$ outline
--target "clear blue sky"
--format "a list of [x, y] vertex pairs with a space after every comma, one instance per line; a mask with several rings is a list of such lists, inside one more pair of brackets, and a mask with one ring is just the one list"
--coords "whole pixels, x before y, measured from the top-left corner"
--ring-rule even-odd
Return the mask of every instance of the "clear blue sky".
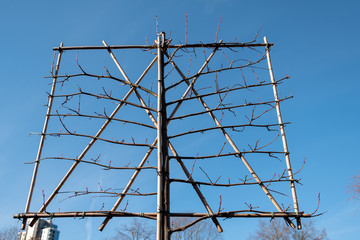
[[[360, 35], [358, 27], [360, 20], [358, 1], [265, 1], [206, 0], [180, 1], [30, 1], [2, 1], [0, 6], [0, 73], [1, 79], [0, 158], [1, 164], [0, 175], [1, 205], [0, 226], [16, 224], [17, 220], [12, 220], [12, 215], [24, 210], [33, 167], [22, 163], [35, 160], [39, 140], [37, 136], [28, 136], [28, 132], [41, 132], [45, 113], [46, 93], [50, 87], [43, 77], [48, 75], [53, 55], [52, 48], [62, 42], [66, 45], [101, 45], [102, 39], [111, 44], [144, 44], [145, 36], [151, 43], [155, 37], [155, 16], [158, 16], [160, 30], [170, 32], [175, 42], [184, 41], [185, 14], [188, 13], [188, 42], [203, 42], [214, 41], [219, 19], [223, 17], [219, 38], [231, 41], [236, 37], [239, 42], [250, 41], [261, 26], [260, 41], [265, 34], [275, 45], [271, 54], [277, 77], [287, 74], [292, 77], [286, 84], [285, 92], [291, 92], [295, 97], [283, 107], [284, 119], [293, 123], [287, 129], [290, 152], [293, 161], [301, 162], [306, 156], [307, 162], [301, 176], [303, 185], [298, 188], [301, 210], [311, 213], [317, 206], [317, 193], [321, 193], [320, 212], [327, 213], [315, 219], [317, 227], [326, 228], [330, 239], [357, 239], [360, 234], [359, 202], [351, 201], [346, 188], [352, 175], [357, 174], [360, 169], [359, 155], [359, 108], [358, 92], [359, 86], [359, 62], [360, 48], [358, 42]], [[77, 239], [98, 239], [113, 235], [114, 225], [101, 234], [97, 232], [98, 223], [94, 224], [89, 220], [69, 219], [65, 221], [56, 219], [62, 239], [71, 239], [75, 230]], [[245, 239], [257, 226], [257, 220], [236, 219], [224, 221], [224, 238]]]

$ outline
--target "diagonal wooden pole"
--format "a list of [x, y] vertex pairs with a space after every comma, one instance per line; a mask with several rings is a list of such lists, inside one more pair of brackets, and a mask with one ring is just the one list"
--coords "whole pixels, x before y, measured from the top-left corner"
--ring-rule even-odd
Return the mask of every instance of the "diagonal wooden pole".
[[[216, 226], [219, 232], [222, 232], [223, 230], [220, 224], [215, 216], [213, 212], [202, 193], [199, 188], [196, 184], [191, 184], [208, 212]], [[118, 61], [115, 56], [109, 48], [108, 50], [111, 57], [129, 85], [132, 86], [132, 84], [130, 80]], [[157, 122], [155, 118], [152, 114], [146, 107], [147, 107], [145, 102], [140, 95], [135, 89], [135, 93], [145, 110], [156, 127], [158, 126]], [[176, 157], [177, 161], [187, 177], [192, 179], [191, 175], [185, 165], [179, 157]], [[214, 55], [217, 50], [217, 47], [213, 52], [207, 59], [203, 65], [197, 73], [201, 73]], [[102, 231], [107, 224], [111, 217], [112, 216], [107, 216], [98, 230]], [[117, 209], [121, 202], [125, 197], [121, 195], [113, 207], [113, 212]], [[178, 156], [174, 148], [169, 141], [169, 147], [172, 152], [174, 156]], [[174, 115], [179, 108], [182, 102], [181, 101], [174, 110], [171, 115]], [[184, 99], [190, 90], [190, 87], [183, 96]], [[127, 186], [131, 187], [133, 181], [130, 181]], [[193, 85], [194, 83], [198, 78], [193, 79]], [[106, 42], [102, 41], [104, 45], [107, 46]], [[169, 121], [166, 122], [169, 124]]]
[[[216, 125], [221, 131], [236, 153], [238, 153], [243, 163], [263, 190], [268, 197], [279, 212], [284, 212], [284, 211], [280, 206], [266, 187], [262, 182], [258, 176], [237, 147], [236, 145], [230, 136], [222, 126], [220, 122], [216, 117], [213, 112], [210, 111], [210, 109], [202, 98], [202, 97], [199, 96], [198, 99], [203, 106], [208, 112], [210, 116], [214, 121]], [[179, 74], [185, 81], [188, 86], [191, 87], [192, 92], [197, 96], [199, 95], [198, 92], [193, 88], [193, 84], [192, 84], [187, 80], [185, 76], [177, 66], [171, 58], [171, 61], [172, 64]], [[288, 217], [283, 218], [289, 223], [292, 228], [295, 228], [295, 226], [292, 222]]]
[[[40, 209], [39, 212], [43, 212], [46, 208], [51, 202], [65, 183], [82, 159], [91, 148], [98, 138], [109, 124], [116, 114], [125, 104], [124, 102], [121, 102], [115, 109], [90, 142], [79, 156], [77, 161], [73, 164], [55, 189]], [[136, 84], [140, 83], [147, 73], [155, 63], [157, 59], [157, 57], [155, 57], [137, 81]], [[132, 87], [128, 92], [123, 99], [123, 101], [126, 101], [134, 91], [135, 87]], [[35, 218], [31, 221], [30, 226], [33, 226], [37, 220], [37, 218]]]
[[[193, 86], [199, 77], [201, 72], [202, 72], [209, 63], [212, 58], [215, 54], [219, 48], [219, 46], [216, 46], [213, 51], [206, 60], [198, 72], [195, 76], [197, 76], [190, 82], [192, 83], [188, 84], [188, 87], [184, 93], [182, 97], [175, 107], [172, 113], [170, 114], [169, 119], [173, 117], [181, 105], [182, 104], [182, 100], [186, 97], [191, 90]], [[165, 54], [172, 64], [173, 64], [173, 60], [172, 59], [168, 54], [167, 52], [163, 53]], [[222, 42], [222, 40], [220, 40], [219, 43], [220, 45]], [[182, 79], [186, 79], [186, 77], [184, 76], [185, 78]], [[189, 82], [188, 80], [185, 81]]]
[[[145, 109], [151, 119], [157, 127], [158, 161], [158, 170], [157, 172], [158, 176], [157, 199], [157, 240], [170, 240], [170, 214], [169, 175], [168, 153], [167, 130], [166, 103], [165, 98], [164, 71], [164, 62], [165, 40], [165, 33], [161, 33], [161, 36], [158, 37], [157, 43], [158, 49], [157, 53], [158, 67], [158, 89], [157, 98], [158, 96], [157, 122], [149, 110]], [[130, 87], [132, 83], [126, 73], [117, 60], [111, 49], [107, 49], [109, 53], [116, 65]], [[143, 106], [145, 105], [145, 102], [135, 88], [134, 92]], [[104, 40], [103, 45], [108, 46]], [[103, 221], [108, 221], [108, 218]], [[113, 206], [117, 205], [117, 203]]]
[[[116, 211], [119, 206], [125, 197], [127, 192], [129, 191], [131, 187], [141, 170], [141, 169], [144, 165], [148, 159], [155, 147], [157, 143], [157, 137], [154, 142], [152, 144], [153, 147], [148, 150], [142, 160], [138, 166], [139, 170], [138, 168], [133, 174], [131, 178], [126, 186], [122, 192], [114, 205], [111, 210], [111, 212]], [[108, 215], [104, 220], [99, 228], [100, 231], [104, 231], [103, 230], [112, 217], [111, 215]]]
[[[277, 89], [277, 85], [275, 82], [275, 80], [272, 65], [270, 55], [270, 47], [267, 45], [266, 48], [267, 61], [269, 70], [270, 77], [273, 88], [274, 97], [275, 101], [277, 114], [283, 145], [284, 150], [285, 154], [285, 158], [289, 177], [292, 196], [294, 208], [294, 212], [299, 213], [299, 209], [294, 179], [291, 165], [288, 147], [284, 126], [280, 109], [280, 104], [279, 97]], [[297, 219], [297, 223], [298, 229], [301, 229], [301, 222], [300, 218], [295, 218]], [[264, 38], [264, 43], [268, 44], [268, 42], [266, 36]]]
[[[33, 193], [36, 182], [37, 174], [39, 166], [43, 148], [46, 134], [48, 125], [50, 119], [51, 111], [53, 103], [56, 86], [58, 73], [59, 71], [61, 59], [63, 52], [64, 51], [59, 51], [59, 52], [56, 64], [54, 78], [53, 76], [52, 88], [49, 96], [47, 105], [48, 107], [42, 132], [40, 142], [36, 159], [34, 168], [31, 182], [27, 200], [25, 210], [26, 214], [29, 210], [31, 203]], [[24, 218], [21, 227], [22, 230], [25, 229], [26, 223], [26, 218]], [[59, 47], [63, 47], [63, 43], [61, 43]]]
[[[117, 59], [111, 50], [112, 49], [108, 49], [108, 51], [115, 64], [125, 79], [125, 80], [129, 86], [133, 86], [134, 84], [132, 83], [124, 70], [121, 66]], [[145, 110], [149, 116], [151, 120], [156, 122], [155, 118], [153, 116], [149, 110], [148, 110], [144, 100], [143, 100], [141, 96], [138, 92], [136, 88], [132, 87], [134, 88], [134, 92], [137, 97], [142, 105], [142, 107], [145, 107]], [[104, 40], [103, 43], [106, 46], [108, 46], [106, 42]], [[157, 61], [159, 61], [157, 55]], [[158, 97], [158, 96], [159, 95], [155, 96]]]
[[199, 187], [195, 182], [191, 174], [188, 170], [183, 162], [177, 153], [175, 149], [169, 140], [169, 147], [185, 174], [188, 179], [191, 183], [191, 184], [195, 191], [198, 195], [201, 201], [205, 207], [208, 213], [208, 217], [209, 215], [216, 226], [219, 233], [223, 232], [223, 230], [221, 226], [210, 206], [206, 200]]

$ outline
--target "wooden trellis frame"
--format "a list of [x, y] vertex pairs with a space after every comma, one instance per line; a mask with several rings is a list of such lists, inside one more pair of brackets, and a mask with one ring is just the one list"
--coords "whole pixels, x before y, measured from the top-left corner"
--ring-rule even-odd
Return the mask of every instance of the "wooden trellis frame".
[[[30, 225], [34, 224], [38, 218], [75, 217], [103, 217], [104, 220], [99, 229], [101, 232], [113, 217], [142, 217], [157, 220], [157, 240], [170, 239], [171, 233], [183, 230], [204, 219], [211, 218], [220, 233], [223, 229], [216, 218], [242, 217], [255, 218], [263, 217], [267, 218], [282, 217], [291, 227], [296, 228], [290, 218], [295, 218], [299, 229], [301, 229], [301, 217], [309, 217], [313, 215], [300, 212], [295, 187], [296, 182], [290, 161], [286, 137], [279, 103], [287, 98], [279, 98], [277, 87], [279, 82], [274, 77], [270, 56], [270, 47], [274, 45], [264, 38], [264, 43], [225, 43], [221, 41], [207, 44], [187, 44], [171, 45], [171, 40], [165, 38], [165, 33], [161, 32], [154, 45], [146, 45], [110, 46], [103, 40], [103, 46], [92, 46], [64, 47], [63, 44], [53, 50], [58, 53], [53, 79], [44, 126], [42, 132], [29, 192], [24, 213], [16, 214], [14, 218], [23, 219], [23, 229], [27, 219], [32, 219]], [[98, 131], [94, 136], [88, 136], [91, 140], [74, 162], [68, 171], [44, 203], [38, 212], [30, 212], [30, 207], [41, 160], [45, 137], [50, 134], [47, 130], [50, 118], [56, 115], [60, 120], [61, 115], [52, 113], [52, 107], [55, 96], [58, 78], [71, 77], [58, 75], [63, 51], [107, 50], [109, 54], [123, 78], [122, 83], [131, 88], [121, 100], [117, 99], [118, 105], [109, 116], [105, 116], [105, 121]], [[145, 147], [149, 148], [138, 166], [133, 168], [126, 167], [126, 169], [133, 169], [134, 173], [111, 209], [107, 211], [63, 212], [47, 212], [46, 209], [58, 194], [65, 183], [80, 163], [84, 162], [83, 158], [98, 140], [127, 145]], [[238, 69], [231, 64], [226, 68], [204, 71], [213, 57], [219, 49], [236, 49], [239, 48], [265, 48], [266, 55], [258, 61], [267, 60], [271, 82], [243, 86], [201, 95], [194, 86], [198, 78], [211, 72]], [[244, 106], [252, 106], [266, 104], [274, 104], [277, 113], [278, 123], [262, 125], [252, 124], [252, 119], [248, 124], [224, 126], [214, 113], [217, 109], [213, 109], [204, 101], [205, 96], [235, 91], [239, 89], [253, 88], [267, 85], [273, 87], [274, 101], [269, 102], [245, 103]], [[282, 175], [279, 179], [263, 181], [245, 157], [246, 152], [241, 150], [228, 132], [228, 129], [239, 127], [263, 127], [268, 128], [278, 125], [283, 145], [283, 152], [267, 151], [260, 151], [253, 149], [248, 152], [253, 152], [268, 154], [281, 153], [285, 154], [287, 176]], [[201, 185], [224, 186], [252, 185], [257, 183], [277, 210], [277, 212], [258, 211], [253, 209], [241, 210], [227, 212], [213, 211], [199, 187]], [[111, 122], [116, 120], [116, 114], [123, 106], [128, 104], [142, 109], [146, 112], [154, 126], [147, 126], [156, 129], [158, 137], [150, 144], [127, 143], [101, 138], [103, 132]], [[254, 179], [252, 182], [221, 184], [196, 181], [184, 163], [185, 159], [202, 159], [219, 157], [232, 156], [238, 157]], [[157, 149], [157, 213], [136, 213], [116, 210], [127, 195], [132, 185], [144, 166], [154, 149]], [[179, 155], [170, 139], [186, 135], [209, 131], [218, 129], [233, 149], [233, 153], [192, 157]], [[208, 213], [175, 213], [170, 211], [170, 182], [182, 182], [191, 184]], [[148, 51], [155, 50], [153, 59], [140, 76], [136, 82], [132, 83], [126, 73], [113, 53], [113, 49], [143, 49]], [[187, 77], [176, 63], [174, 57], [176, 52], [183, 49], [198, 49], [212, 49], [211, 54], [207, 57], [197, 73], [191, 77]], [[208, 114], [215, 125], [215, 127], [193, 130], [170, 136], [167, 132], [167, 124], [175, 119], [184, 118], [204, 113]], [[291, 190], [294, 212], [287, 211], [277, 202], [265, 184], [283, 181], [289, 182]], [[182, 103], [192, 99], [197, 99], [205, 110], [200, 113], [196, 113], [180, 116], [175, 116]], [[149, 71], [157, 63], [158, 70], [158, 88], [156, 93], [140, 84]], [[170, 159], [176, 159], [188, 179], [171, 179], [169, 175], [169, 163]], [[166, 88], [164, 81], [164, 69], [167, 64], [171, 65], [181, 78], [179, 82], [172, 84]], [[186, 85], [186, 89], [181, 98], [171, 102], [166, 102], [165, 96], [166, 91], [181, 84]], [[195, 221], [181, 228], [171, 229], [170, 222], [170, 217], [197, 217]], [[147, 105], [138, 90], [144, 91], [157, 98], [156, 118], [153, 114], [154, 109]], [[128, 100], [131, 95], [135, 95], [141, 104], [134, 104]], [[58, 133], [58, 135], [81, 135], [69, 132], [65, 133]], [[169, 105], [175, 106], [171, 112], [167, 112]], [[232, 109], [240, 106], [230, 106], [223, 109]], [[133, 124], [146, 125], [140, 122], [133, 122]], [[111, 100], [112, 96], [101, 96]], [[81, 89], [79, 94], [86, 94]], [[169, 150], [174, 155], [169, 157]], [[256, 64], [250, 61], [248, 65]], [[174, 50], [173, 54], [168, 50]]]

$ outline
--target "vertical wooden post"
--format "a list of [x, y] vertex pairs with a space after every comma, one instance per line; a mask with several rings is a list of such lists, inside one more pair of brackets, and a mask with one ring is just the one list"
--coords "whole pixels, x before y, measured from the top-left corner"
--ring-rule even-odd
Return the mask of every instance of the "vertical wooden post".
[[[43, 128], [39, 146], [36, 159], [34, 168], [31, 182], [27, 200], [25, 209], [25, 213], [28, 213], [31, 203], [33, 193], [36, 181], [37, 175], [43, 148], [45, 139], [45, 136], [47, 129], [50, 117], [53, 101], [56, 86], [57, 78], [61, 60], [62, 55], [62, 51], [63, 50], [59, 50], [59, 52], [56, 64], [54, 76], [52, 84], [52, 88], [48, 99], [47, 105], [48, 107]], [[25, 229], [26, 222], [26, 218], [24, 218], [21, 227], [22, 230]], [[60, 43], [60, 49], [63, 47], [63, 43]]]
[[162, 31], [157, 40], [158, 68], [158, 100], [157, 119], [158, 156], [158, 171], [157, 200], [157, 240], [170, 240], [170, 205], [169, 198], [170, 194], [169, 189], [169, 167], [168, 150], [167, 127], [167, 123], [165, 95], [164, 74], [164, 52], [166, 47], [165, 44], [165, 33]]
[[[290, 183], [292, 195], [294, 207], [294, 211], [298, 214], [299, 212], [298, 202], [297, 197], [293, 175], [290, 159], [286, 136], [285, 133], [284, 126], [280, 109], [279, 96], [278, 97], [277, 84], [276, 86], [270, 55], [270, 50], [266, 36], [264, 38], [264, 43], [267, 44], [266, 48], [266, 52], [269, 71], [270, 77], [272, 83], [274, 96], [276, 105], [277, 116], [280, 129], [280, 133], [282, 138], [283, 146], [285, 154], [285, 157]], [[297, 223], [298, 229], [301, 229], [301, 223], [300, 218], [297, 218]]]

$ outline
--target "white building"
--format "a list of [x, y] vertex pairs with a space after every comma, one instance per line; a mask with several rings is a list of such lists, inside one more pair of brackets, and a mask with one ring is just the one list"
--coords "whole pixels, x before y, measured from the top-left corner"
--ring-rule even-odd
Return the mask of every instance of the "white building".
[[53, 224], [51, 220], [47, 220], [39, 219], [38, 220], [33, 227], [30, 227], [28, 222], [27, 226], [25, 231], [21, 232], [19, 232], [19, 240], [59, 240], [59, 237], [60, 231], [57, 230], [57, 225]]

